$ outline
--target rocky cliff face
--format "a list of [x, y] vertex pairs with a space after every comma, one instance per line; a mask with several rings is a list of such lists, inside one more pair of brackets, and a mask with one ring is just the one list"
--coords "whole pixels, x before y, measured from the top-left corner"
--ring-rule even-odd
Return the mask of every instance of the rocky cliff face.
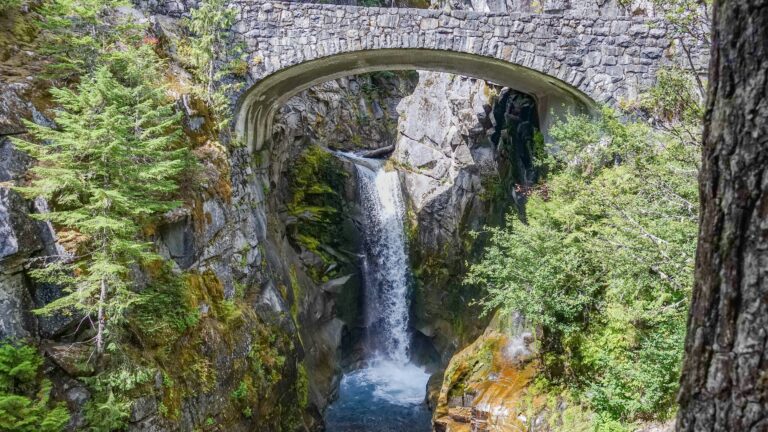
[[[208, 120], [206, 108], [193, 98], [178, 94], [186, 131], [196, 143], [195, 154], [202, 165], [199, 187], [189, 194], [183, 207], [168, 214], [153, 236], [160, 253], [171, 263], [176, 273], [197, 275], [186, 279], [202, 319], [194, 334], [185, 335], [165, 348], [182, 362], [174, 367], [204, 368], [206, 377], [194, 376], [181, 384], [181, 395], [168, 393], [165, 368], [172, 365], [156, 364], [156, 384], [143, 390], [134, 401], [130, 430], [190, 430], [211, 420], [232, 430], [248, 430], [255, 424], [267, 430], [289, 430], [302, 424], [310, 428], [318, 425], [320, 412], [334, 395], [344, 358], [354, 362], [354, 352], [342, 357], [342, 348], [353, 350], [358, 327], [356, 306], [360, 277], [355, 259], [339, 260], [344, 270], [331, 280], [313, 277], [319, 255], [295, 242], [290, 233], [296, 222], [285, 206], [292, 196], [287, 184], [293, 168], [306, 149], [317, 144], [344, 150], [392, 147], [397, 136], [397, 102], [414, 87], [415, 76], [406, 74], [346, 78], [318, 86], [289, 101], [278, 118], [274, 144], [269, 150], [252, 157], [242, 148], [228, 148], [207, 136]], [[45, 212], [45, 202], [27, 202], [9, 188], [21, 180], [30, 161], [13, 147], [6, 135], [23, 134], [22, 117], [53, 125], [31, 101], [30, 92], [44, 92], [44, 87], [29, 84], [4, 87], [1, 116], [3, 126], [1, 180], [7, 183], [0, 192], [0, 230], [3, 234], [0, 285], [2, 316], [0, 327], [3, 338], [30, 338], [39, 340], [48, 355], [57, 392], [77, 414], [92, 395], [76, 378], [82, 375], [74, 365], [82, 359], [61, 349], [69, 342], [60, 336], [74, 324], [71, 319], [35, 317], [30, 311], [57, 297], [57, 288], [37, 284], [27, 276], [25, 265], [35, 257], [56, 255], [64, 251], [51, 226], [31, 218], [30, 214]], [[242, 359], [258, 351], [282, 360], [274, 369], [256, 418], [246, 418], [240, 413], [241, 405], [230, 396], [251, 372]], [[357, 201], [352, 167], [339, 165], [349, 175], [343, 193], [348, 212], [343, 219], [353, 258], [360, 216], [352, 204]], [[218, 313], [225, 301], [238, 301], [247, 306], [241, 319], [229, 321]], [[165, 19], [163, 36], [173, 35], [173, 22]], [[307, 395], [302, 396], [296, 383], [308, 381]], [[82, 424], [82, 415], [73, 416], [73, 429]], [[180, 70], [178, 80], [190, 79]], [[180, 382], [188, 377], [172, 376]]]
[[475, 336], [483, 321], [476, 318], [476, 312], [457, 306], [468, 293], [460, 284], [464, 261], [474, 242], [469, 236], [469, 232], [480, 228], [495, 217], [498, 221], [502, 204], [489, 199], [485, 194], [487, 180], [498, 177], [496, 145], [489, 139], [497, 128], [491, 114], [499, 89], [483, 82], [447, 74], [421, 73], [419, 83], [413, 93], [402, 101], [399, 109], [400, 115], [399, 134], [396, 148], [392, 158], [404, 178], [405, 192], [410, 204], [412, 253], [417, 285], [414, 296], [413, 323], [420, 334], [432, 340], [442, 363], [468, 338]]

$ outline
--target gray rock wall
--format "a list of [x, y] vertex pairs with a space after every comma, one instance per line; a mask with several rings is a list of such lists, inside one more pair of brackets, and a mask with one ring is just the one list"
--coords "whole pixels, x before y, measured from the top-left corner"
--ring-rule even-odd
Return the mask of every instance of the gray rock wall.
[[55, 236], [48, 224], [33, 219], [31, 215], [44, 209], [45, 203], [41, 201], [35, 203], [25, 200], [12, 188], [24, 175], [30, 163], [29, 157], [17, 150], [11, 141], [11, 137], [23, 134], [26, 130], [22, 118], [44, 125], [52, 125], [51, 121], [29, 100], [35, 89], [32, 83], [10, 83], [0, 88], [0, 339], [10, 338], [15, 339], [33, 336], [38, 332], [57, 332], [60, 323], [55, 320], [40, 320], [32, 314], [31, 310], [40, 305], [38, 299], [47, 295], [52, 287], [35, 287], [24, 272], [27, 259], [40, 255], [54, 255], [58, 253], [55, 243]]
[[[485, 179], [498, 176], [497, 151], [489, 139], [496, 126], [491, 115], [500, 88], [479, 80], [450, 74], [431, 72], [420, 72], [419, 82], [412, 94], [402, 100], [398, 107], [400, 115], [397, 144], [392, 159], [404, 178], [404, 191], [408, 199], [414, 235], [410, 247], [415, 267], [417, 287], [413, 303], [412, 324], [417, 331], [430, 340], [443, 363], [464, 341], [455, 329], [462, 313], [470, 311], [452, 310], [449, 299], [456, 285], [460, 285], [463, 263], [466, 258], [468, 234], [470, 230], [477, 230], [490, 221], [492, 204], [483, 199]], [[466, 336], [472, 337], [483, 324], [479, 321], [466, 324]]]

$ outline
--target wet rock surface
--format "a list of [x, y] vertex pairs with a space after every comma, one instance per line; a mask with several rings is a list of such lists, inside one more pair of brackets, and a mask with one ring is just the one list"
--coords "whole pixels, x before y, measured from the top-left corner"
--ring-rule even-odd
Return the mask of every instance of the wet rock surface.
[[497, 315], [482, 335], [452, 358], [446, 369], [441, 389], [437, 397], [434, 415], [435, 432], [481, 432], [497, 430], [515, 430], [528, 427], [529, 423], [523, 414], [526, 410], [523, 398], [537, 368], [533, 347], [534, 337], [518, 317], [502, 317]]

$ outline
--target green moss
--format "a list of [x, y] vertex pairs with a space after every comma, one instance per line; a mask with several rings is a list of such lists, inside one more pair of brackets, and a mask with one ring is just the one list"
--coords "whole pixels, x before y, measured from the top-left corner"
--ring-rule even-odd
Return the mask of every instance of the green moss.
[[0, 14], [5, 14], [21, 6], [21, 1], [19, 0], [0, 0]]
[[237, 281], [239, 282], [234, 282], [235, 292], [235, 299], [240, 300], [244, 299], [247, 290], [247, 286], [245, 283], [241, 282]]
[[188, 289], [190, 281], [178, 277], [173, 274], [168, 264], [160, 264], [162, 265], [153, 271], [154, 277], [136, 304], [128, 315], [128, 320], [131, 331], [138, 335], [150, 347], [162, 346], [176, 339], [188, 329], [193, 328], [199, 323], [200, 316], [194, 292]]
[[289, 212], [298, 222], [289, 230], [290, 240], [321, 258], [323, 264], [314, 268], [308, 269], [308, 274], [317, 282], [322, 282], [324, 277], [332, 277], [336, 274], [326, 274], [326, 270], [330, 265], [339, 261], [337, 257], [327, 251], [323, 246], [336, 247], [342, 243], [343, 235], [342, 223], [343, 219], [344, 201], [340, 191], [344, 190], [347, 175], [340, 162], [331, 154], [318, 146], [314, 145], [305, 149], [299, 156], [289, 173], [289, 185], [290, 199], [286, 206]]
[[307, 408], [309, 404], [309, 392], [308, 375], [305, 367], [303, 364], [299, 364], [297, 370], [296, 391], [299, 407], [303, 410]]
[[254, 341], [247, 357], [251, 372], [256, 380], [257, 387], [263, 391], [276, 384], [282, 379], [283, 370], [286, 358], [282, 353], [287, 352], [289, 343], [287, 337], [281, 332], [270, 332], [260, 327], [254, 335]]
[[229, 63], [228, 67], [228, 71], [232, 74], [238, 77], [247, 77], [249, 70], [249, 65], [247, 61], [243, 59], [235, 59]]
[[298, 325], [299, 322], [298, 317], [299, 306], [301, 301], [301, 286], [297, 275], [296, 268], [294, 265], [290, 265], [289, 274], [292, 298], [291, 305], [291, 314], [293, 318], [295, 323]]

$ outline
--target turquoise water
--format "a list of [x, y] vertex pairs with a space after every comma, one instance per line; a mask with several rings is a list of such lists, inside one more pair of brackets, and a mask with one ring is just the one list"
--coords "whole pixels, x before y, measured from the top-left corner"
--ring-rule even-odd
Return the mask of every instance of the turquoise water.
[[326, 411], [326, 432], [431, 432], [431, 414], [424, 401], [427, 381], [429, 376], [423, 369], [411, 364], [397, 364], [393, 362], [378, 362], [371, 367], [354, 371], [344, 376], [341, 383], [339, 397]]

